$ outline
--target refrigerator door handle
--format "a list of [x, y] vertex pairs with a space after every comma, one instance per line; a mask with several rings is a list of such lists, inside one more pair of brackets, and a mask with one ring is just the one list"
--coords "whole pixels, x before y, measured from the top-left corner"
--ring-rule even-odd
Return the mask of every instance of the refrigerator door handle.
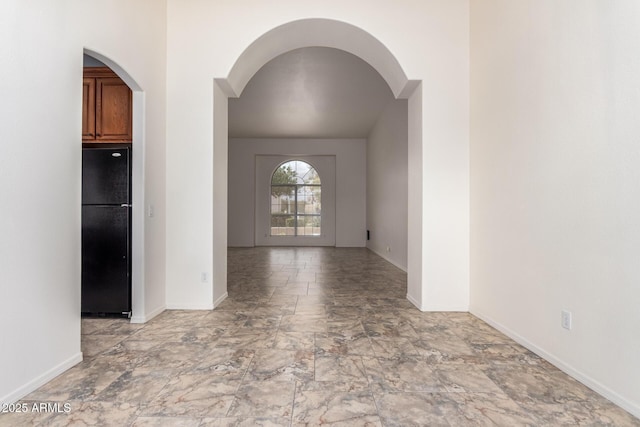
[[127, 203], [119, 205], [122, 207], [127, 207], [129, 208], [133, 206], [130, 204], [126, 204]]

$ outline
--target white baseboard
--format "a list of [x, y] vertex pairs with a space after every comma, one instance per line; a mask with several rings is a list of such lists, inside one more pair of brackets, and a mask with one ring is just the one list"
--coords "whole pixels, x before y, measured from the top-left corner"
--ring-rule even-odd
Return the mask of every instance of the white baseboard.
[[595, 391], [630, 413], [636, 417], [640, 418], [640, 404], [633, 402], [622, 396], [596, 380], [539, 347], [500, 323], [495, 321], [490, 317], [476, 310], [471, 309], [470, 313], [482, 320], [506, 335], [518, 343], [541, 357], [581, 383]]
[[171, 310], [211, 310], [214, 308], [212, 303], [207, 303], [209, 304], [204, 303], [206, 304], [167, 304], [166, 309]]
[[426, 311], [422, 306], [420, 302], [412, 297], [411, 295], [407, 294], [406, 296], [407, 300], [413, 304], [417, 308], [421, 311]]
[[228, 292], [225, 292], [225, 293], [216, 300], [215, 300], [213, 304], [214, 308], [219, 306], [228, 296]]
[[83, 360], [82, 352], [78, 352], [78, 353], [32, 380], [27, 383], [16, 390], [4, 396], [0, 400], [1, 405], [13, 403], [24, 397], [72, 367], [79, 363]]
[[222, 295], [217, 300], [210, 304], [168, 304], [166, 309], [171, 310], [212, 310], [225, 300], [228, 296], [227, 291]]
[[421, 311], [424, 312], [463, 312], [465, 313], [470, 312], [468, 306], [462, 306], [440, 307], [432, 307], [424, 306], [417, 300], [410, 295], [408, 293], [405, 298], [409, 301]]
[[137, 324], [141, 324], [145, 323], [149, 321], [164, 311], [166, 308], [165, 306], [161, 306], [143, 316], [133, 316], [130, 320], [131, 323]]
[[460, 313], [458, 312], [468, 313], [469, 311], [469, 307], [467, 306], [443, 306], [433, 307], [425, 306], [422, 311], [429, 312], [451, 312]]
[[372, 252], [379, 256], [388, 262], [400, 269], [406, 273], [407, 271], [407, 267], [399, 264], [395, 261], [389, 258], [385, 253], [374, 250], [374, 249], [367, 246], [366, 248]]

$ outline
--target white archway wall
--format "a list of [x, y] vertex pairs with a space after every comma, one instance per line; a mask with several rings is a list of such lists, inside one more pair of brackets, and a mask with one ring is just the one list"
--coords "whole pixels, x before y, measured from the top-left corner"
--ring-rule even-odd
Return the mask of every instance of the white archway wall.
[[[138, 167], [134, 169], [133, 179], [141, 184], [132, 196], [140, 202], [134, 202], [134, 221], [138, 220], [137, 230], [144, 249], [133, 253], [134, 271], [134, 307], [132, 322], [146, 322], [166, 308], [166, 213], [165, 204], [167, 191], [166, 174], [166, 68], [167, 51], [158, 47], [166, 42], [166, 5], [162, 2], [141, 2], [134, 4], [123, 2], [109, 2], [97, 4], [75, 2], [73, 9], [73, 19], [68, 19], [68, 25], [80, 28], [83, 51], [107, 63], [134, 91], [134, 159]], [[145, 16], [145, 31], [139, 31], [139, 16]], [[100, 16], [104, 24], [99, 25], [100, 31], [96, 31], [95, 16]], [[135, 273], [138, 269], [138, 286], [135, 285]], [[149, 206], [153, 211], [153, 217], [148, 216]]]
[[[168, 216], [167, 231], [167, 304], [172, 308], [206, 308], [226, 292], [224, 282], [226, 233], [221, 231], [227, 223], [216, 222], [227, 214], [216, 210], [226, 208], [226, 159], [226, 137], [221, 130], [222, 122], [212, 110], [219, 108], [217, 97], [236, 96], [238, 82], [222, 80], [214, 91], [212, 77], [227, 77], [237, 60], [252, 43], [271, 30], [289, 22], [313, 16], [344, 22], [376, 37], [393, 55], [409, 78], [422, 81], [417, 123], [421, 122], [422, 130], [409, 130], [409, 134], [418, 135], [424, 172], [413, 191], [420, 191], [422, 211], [415, 216], [422, 229], [422, 243], [414, 251], [415, 269], [423, 274], [408, 289], [415, 294], [412, 300], [420, 309], [441, 310], [468, 310], [468, 304], [468, 60], [468, 3], [464, 1], [441, 2], [429, 1], [399, 8], [390, 3], [373, 8], [364, 0], [343, 3], [331, 1], [320, 4], [302, 4], [291, 0], [280, 2], [278, 8], [256, 1], [232, 4], [193, 3], [186, 9], [181, 2], [170, 0], [168, 4], [167, 131]], [[201, 282], [202, 272], [213, 274], [214, 286]], [[252, 9], [251, 17], [246, 15], [247, 6]], [[264, 57], [277, 56], [277, 50]], [[216, 148], [212, 143], [216, 133]]]
[[212, 279], [212, 284], [206, 288], [211, 289], [211, 296], [208, 301], [215, 307], [227, 297], [227, 226], [228, 174], [228, 97], [220, 84], [217, 80], [214, 84], [214, 138], [217, 142], [214, 147], [213, 204], [212, 208], [213, 222], [213, 256], [211, 261], [213, 274]]
[[238, 59], [229, 73], [228, 82], [236, 96], [240, 96], [244, 88], [256, 72], [265, 64], [276, 57], [287, 52], [300, 48], [315, 46], [340, 49], [357, 55], [379, 72], [388, 84], [396, 97], [400, 96], [407, 82], [407, 78], [397, 60], [380, 41], [355, 26], [342, 22], [326, 19], [305, 19], [284, 24], [269, 31], [249, 46]]
[[[158, 277], [157, 270], [151, 273], [154, 281], [148, 287], [146, 278], [147, 268], [146, 259], [155, 260], [150, 265], [156, 264], [158, 257], [164, 258], [164, 243], [156, 233], [150, 234], [149, 238], [154, 240], [155, 244], [150, 245], [146, 239], [147, 220], [152, 221], [156, 216], [156, 211], [162, 215], [164, 194], [160, 193], [161, 197], [146, 198], [145, 194], [146, 184], [146, 173], [145, 169], [147, 152], [145, 135], [146, 99], [145, 92], [137, 81], [117, 62], [107, 55], [92, 49], [84, 48], [83, 53], [99, 60], [113, 70], [129, 87], [133, 91], [132, 113], [133, 117], [132, 148], [132, 251], [131, 255], [132, 271], [132, 312], [131, 323], [144, 323], [165, 309], [165, 303], [164, 292], [158, 292], [161, 288], [156, 284], [164, 282], [162, 276]], [[165, 165], [152, 165], [153, 169]], [[164, 154], [161, 159], [164, 163]], [[153, 187], [157, 187], [158, 181]]]

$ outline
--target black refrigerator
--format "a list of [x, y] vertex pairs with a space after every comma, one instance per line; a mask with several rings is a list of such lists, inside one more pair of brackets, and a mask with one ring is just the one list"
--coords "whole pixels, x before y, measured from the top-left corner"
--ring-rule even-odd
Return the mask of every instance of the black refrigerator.
[[121, 315], [130, 316], [131, 309], [131, 150], [129, 146], [117, 147], [108, 147], [83, 148], [82, 181], [82, 277], [81, 312], [85, 315]]

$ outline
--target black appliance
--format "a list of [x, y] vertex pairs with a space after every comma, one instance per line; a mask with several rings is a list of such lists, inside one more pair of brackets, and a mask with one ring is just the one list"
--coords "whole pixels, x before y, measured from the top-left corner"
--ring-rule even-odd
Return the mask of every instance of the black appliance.
[[113, 314], [130, 316], [131, 311], [131, 150], [129, 146], [109, 147], [83, 148], [82, 181], [82, 281], [81, 310], [84, 315], [102, 315]]

